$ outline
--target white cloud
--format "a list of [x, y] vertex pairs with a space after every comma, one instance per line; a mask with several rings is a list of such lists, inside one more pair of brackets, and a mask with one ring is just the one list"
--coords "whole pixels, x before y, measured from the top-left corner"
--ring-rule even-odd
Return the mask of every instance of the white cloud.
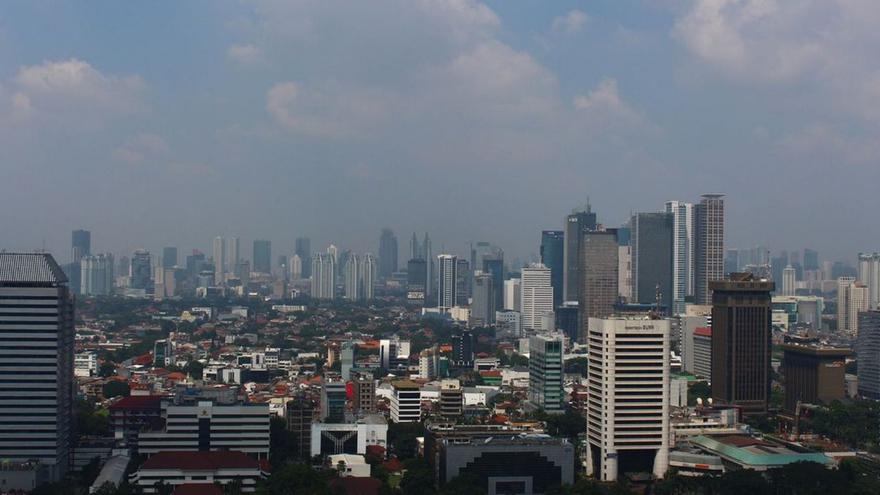
[[17, 94], [18, 104], [22, 104], [27, 97], [30, 106], [38, 110], [55, 111], [73, 108], [90, 112], [102, 112], [107, 111], [125, 113], [137, 111], [142, 108], [141, 95], [145, 85], [140, 76], [119, 76], [101, 73], [87, 62], [74, 58], [63, 61], [47, 61], [39, 65], [22, 67], [13, 80], [19, 89]]
[[113, 150], [111, 154], [113, 158], [133, 165], [148, 161], [164, 158], [169, 153], [170, 149], [165, 140], [157, 134], [145, 132], [141, 132], [126, 139], [124, 143]]
[[589, 19], [589, 17], [582, 11], [575, 9], [573, 9], [563, 16], [556, 17], [553, 21], [551, 27], [552, 31], [559, 33], [573, 34], [581, 31]]
[[642, 116], [637, 112], [626, 102], [621, 99], [618, 89], [617, 81], [612, 78], [607, 78], [602, 80], [596, 88], [587, 94], [574, 96], [573, 105], [576, 110], [583, 112], [600, 114], [609, 117], [614, 117], [627, 122], [636, 123], [642, 121]]
[[266, 96], [266, 109], [275, 120], [290, 131], [318, 137], [355, 137], [380, 123], [386, 117], [385, 98], [376, 92], [370, 95], [368, 91], [345, 87], [332, 83], [326, 83], [320, 89], [288, 81], [276, 84], [269, 89]]
[[227, 57], [236, 62], [242, 64], [251, 64], [256, 63], [262, 60], [262, 52], [260, 48], [253, 44], [232, 44], [227, 50]]

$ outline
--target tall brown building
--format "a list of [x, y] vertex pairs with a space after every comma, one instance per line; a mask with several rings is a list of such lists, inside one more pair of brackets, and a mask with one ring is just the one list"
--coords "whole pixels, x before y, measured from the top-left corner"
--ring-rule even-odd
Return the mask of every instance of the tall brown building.
[[604, 318], [614, 313], [614, 306], [618, 299], [618, 290], [619, 250], [617, 230], [610, 229], [605, 231], [594, 231], [584, 232], [581, 245], [579, 274], [581, 278], [579, 306], [579, 342], [586, 342], [587, 331], [586, 326], [590, 318]]
[[835, 400], [843, 399], [845, 395], [845, 358], [852, 353], [849, 349], [792, 344], [785, 344], [783, 348], [783, 371], [785, 379], [785, 411], [794, 413], [798, 402], [813, 404], [822, 403], [827, 404]]
[[709, 288], [712, 292], [712, 396], [716, 402], [740, 407], [744, 415], [760, 415], [767, 413], [771, 382], [771, 342], [772, 324], [771, 293], [774, 289], [774, 282], [762, 279], [756, 279], [749, 273], [733, 273], [729, 279], [709, 282]]

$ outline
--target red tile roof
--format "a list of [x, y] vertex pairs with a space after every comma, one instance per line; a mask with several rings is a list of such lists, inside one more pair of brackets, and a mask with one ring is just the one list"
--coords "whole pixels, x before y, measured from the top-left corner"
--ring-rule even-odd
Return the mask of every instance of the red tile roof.
[[222, 495], [223, 493], [222, 489], [214, 484], [200, 483], [188, 483], [177, 486], [171, 495]]
[[154, 409], [159, 410], [161, 407], [161, 396], [157, 395], [132, 395], [118, 400], [109, 407], [110, 410], [133, 409]]
[[184, 471], [203, 470], [232, 469], [242, 468], [247, 469], [260, 469], [260, 463], [256, 460], [239, 451], [184, 452], [167, 452], [163, 451], [152, 456], [143, 463], [140, 469], [179, 469]]

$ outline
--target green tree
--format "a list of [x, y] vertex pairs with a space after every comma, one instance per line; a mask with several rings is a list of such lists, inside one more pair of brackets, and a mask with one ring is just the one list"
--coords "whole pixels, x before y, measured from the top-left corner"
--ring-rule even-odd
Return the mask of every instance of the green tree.
[[266, 480], [260, 483], [257, 493], [261, 495], [332, 495], [328, 484], [332, 476], [327, 473], [318, 473], [308, 465], [300, 464], [290, 464], [276, 471]]
[[103, 394], [105, 398], [111, 398], [121, 396], [125, 396], [127, 397], [130, 393], [130, 387], [126, 382], [117, 380], [113, 380], [106, 383], [103, 387]]
[[99, 367], [98, 371], [98, 375], [105, 378], [116, 375], [116, 365], [114, 362], [105, 360]]

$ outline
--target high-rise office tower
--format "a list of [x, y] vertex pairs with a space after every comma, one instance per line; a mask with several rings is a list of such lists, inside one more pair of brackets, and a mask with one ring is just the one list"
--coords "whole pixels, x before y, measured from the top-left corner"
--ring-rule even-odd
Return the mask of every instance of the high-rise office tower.
[[781, 289], [782, 295], [791, 296], [795, 295], [796, 289], [796, 271], [794, 267], [790, 264], [783, 269], [782, 274], [782, 285]]
[[774, 289], [774, 282], [764, 279], [757, 279], [749, 273], [733, 273], [729, 279], [711, 282], [709, 288], [712, 293], [712, 396], [718, 403], [741, 407], [745, 415], [759, 415], [767, 413], [771, 382], [771, 354], [772, 320], [771, 293]]
[[398, 243], [397, 238], [391, 229], [385, 228], [381, 232], [379, 242], [379, 270], [378, 274], [380, 278], [389, 279], [394, 272], [398, 269]]
[[858, 263], [859, 281], [868, 288], [869, 304], [872, 309], [877, 309], [880, 305], [880, 253], [859, 253], [858, 257], [859, 265]]
[[[493, 281], [493, 287], [499, 288], [503, 287], [504, 275], [504, 259], [503, 252], [500, 248], [494, 247], [489, 254], [484, 255], [482, 261], [482, 272], [492, 275]], [[495, 300], [495, 307], [503, 307], [503, 294], [500, 290], [496, 290], [494, 294]], [[475, 267], [470, 267], [474, 270], [478, 269]]]
[[583, 234], [597, 229], [597, 217], [588, 204], [584, 211], [576, 211], [566, 217], [565, 221], [564, 236], [565, 243], [564, 247], [563, 300], [568, 301], [579, 301], [579, 286], [581, 279], [579, 271], [581, 264], [581, 247], [583, 240]]
[[838, 277], [837, 309], [838, 323], [838, 331], [854, 336], [858, 336], [859, 326], [858, 313], [870, 309], [870, 293], [868, 287], [853, 277]]
[[99, 254], [94, 256], [89, 255], [84, 257], [80, 260], [81, 272], [81, 287], [80, 294], [89, 296], [99, 296], [108, 295], [112, 292], [114, 276], [114, 261], [112, 255], [106, 254]]
[[657, 292], [660, 292], [661, 302], [667, 312], [671, 311], [673, 298], [673, 234], [674, 216], [669, 213], [639, 213], [632, 216], [631, 220], [632, 246], [632, 268], [633, 288], [636, 301], [645, 304], [655, 303], [657, 299]]
[[554, 296], [554, 307], [559, 306], [563, 300], [564, 260], [565, 242], [564, 231], [548, 231], [544, 230], [542, 234], [540, 250], [541, 263], [551, 270], [551, 284], [553, 288]]
[[347, 259], [344, 269], [344, 295], [346, 299], [354, 301], [360, 299], [362, 295], [361, 286], [361, 278], [362, 276], [359, 256], [355, 254], [350, 254]]
[[453, 353], [452, 354], [452, 364], [459, 368], [469, 369], [473, 367], [474, 363], [474, 338], [472, 333], [468, 330], [462, 330], [459, 334], [453, 335], [452, 340]]
[[151, 256], [148, 250], [138, 249], [133, 254], [130, 263], [130, 282], [129, 284], [132, 289], [142, 289], [149, 293], [152, 291], [152, 267]]
[[457, 256], [448, 254], [440, 254], [438, 257], [438, 278], [437, 301], [437, 306], [442, 312], [456, 306], [458, 278], [457, 274], [458, 268], [458, 261]]
[[618, 261], [619, 249], [617, 233], [614, 229], [605, 231], [590, 231], [583, 233], [581, 253], [582, 259], [580, 266], [584, 268], [578, 272], [582, 278], [580, 300], [578, 305], [579, 311], [579, 331], [578, 342], [586, 343], [586, 326], [591, 318], [599, 318], [606, 317], [614, 313], [614, 306], [617, 301], [619, 279], [618, 275], [619, 265]]
[[679, 201], [668, 201], [665, 205], [665, 211], [673, 215], [673, 279], [672, 294], [673, 306], [672, 311], [676, 314], [684, 313], [685, 297], [692, 295], [694, 291], [693, 281], [694, 271], [694, 239], [693, 204]]
[[321, 418], [324, 423], [340, 423], [344, 422], [346, 399], [347, 394], [345, 381], [337, 379], [333, 381], [325, 381], [322, 387], [321, 402]]
[[514, 278], [512, 279], [508, 279], [504, 281], [504, 305], [503, 309], [508, 310], [517, 311], [517, 312], [521, 311], [521, 278]]
[[784, 405], [786, 411], [790, 413], [796, 413], [798, 403], [813, 404], [829, 404], [833, 401], [845, 399], [845, 360], [851, 353], [849, 349], [826, 346], [819, 346], [792, 344], [787, 344], [782, 347], [783, 351], [783, 368], [785, 400]]
[[590, 318], [588, 324], [589, 329], [588, 350], [591, 357], [587, 376], [590, 392], [587, 405], [587, 474], [595, 476], [599, 481], [615, 481], [621, 468], [626, 469], [633, 459], [643, 458], [646, 453], [653, 453], [653, 475], [663, 477], [668, 467], [669, 431], [669, 389], [670, 321], [663, 319], [629, 318], [614, 317], [610, 318]]
[[488, 274], [479, 271], [475, 273], [474, 280], [473, 296], [470, 313], [470, 319], [469, 323], [473, 326], [481, 326], [493, 324], [495, 320], [495, 297], [494, 282], [492, 276]]
[[819, 257], [818, 252], [815, 250], [806, 248], [808, 249], [804, 249], [803, 256], [803, 266], [804, 270], [820, 270]]
[[377, 262], [374, 256], [370, 253], [365, 253], [361, 259], [360, 270], [361, 268], [361, 283], [362, 299], [369, 301], [374, 298], [374, 288], [376, 280], [377, 270]]
[[315, 299], [335, 299], [335, 265], [332, 259], [329, 255], [322, 253], [316, 253], [312, 258], [311, 297]]
[[522, 328], [532, 330], [542, 330], [541, 320], [543, 315], [553, 311], [553, 288], [551, 284], [551, 270], [542, 264], [533, 264], [521, 270], [521, 298]]
[[299, 280], [303, 278], [303, 260], [298, 254], [294, 254], [290, 259], [289, 268], [289, 275], [291, 280], [294, 281]]
[[311, 253], [312, 255], [310, 238], [306, 237], [298, 237], [295, 241], [295, 254], [299, 256], [302, 261], [303, 272], [302, 273], [302, 278], [310, 278], [311, 274]]
[[90, 245], [91, 247], [91, 238], [90, 231], [82, 230], [74, 230], [72, 234], [71, 264], [67, 268], [66, 272], [68, 276], [70, 285], [70, 289], [72, 293], [79, 293], [81, 285], [81, 267], [80, 262], [83, 257], [91, 254]]
[[233, 237], [228, 240], [227, 248], [225, 251], [225, 264], [227, 272], [235, 270], [234, 269], [241, 260], [240, 243], [240, 237]]
[[212, 251], [214, 266], [214, 285], [218, 286], [224, 283], [225, 279], [225, 273], [227, 273], [225, 262], [226, 262], [225, 247], [225, 241], [223, 237], [218, 236], [213, 240]]
[[170, 269], [176, 267], [178, 263], [178, 251], [176, 247], [164, 247], [162, 251], [162, 268], [166, 269]]
[[709, 282], [723, 279], [724, 233], [724, 200], [722, 194], [704, 194], [700, 203], [694, 206], [694, 300], [696, 304], [708, 305], [712, 302]]
[[472, 293], [472, 278], [471, 269], [472, 267], [466, 259], [461, 258], [457, 260], [456, 279], [456, 293], [455, 306], [468, 306]]
[[565, 393], [563, 387], [563, 339], [561, 334], [538, 334], [529, 338], [529, 388], [528, 393], [529, 401], [533, 406], [538, 407], [549, 413], [562, 413], [565, 409]]
[[339, 249], [335, 244], [331, 243], [327, 248], [326, 252], [330, 256], [334, 263], [339, 267], [340, 263]]
[[880, 310], [867, 310], [859, 313], [859, 320], [858, 324], [859, 330], [856, 347], [858, 367], [858, 392], [861, 396], [880, 401]]
[[426, 232], [423, 239], [421, 247], [423, 252], [422, 257], [426, 262], [426, 276], [425, 297], [429, 296], [433, 294], [436, 286], [436, 273], [434, 265], [435, 260], [432, 254], [432, 247], [431, 240], [427, 232]]
[[74, 362], [74, 310], [66, 276], [50, 254], [30, 254], [0, 253], [0, 306], [6, 315], [0, 322], [0, 365], [4, 371], [0, 376], [0, 411], [4, 411], [0, 433], [0, 458], [16, 464], [37, 460], [48, 469], [48, 481], [57, 482], [63, 478], [69, 465], [73, 438]]
[[253, 271], [258, 273], [271, 274], [271, 242], [267, 240], [253, 240]]
[[422, 247], [420, 244], [415, 232], [413, 232], [409, 245], [410, 259], [421, 259], [424, 254]]
[[425, 300], [427, 284], [427, 268], [426, 270], [427, 261], [420, 258], [413, 258], [408, 261], [407, 266], [407, 298], [409, 303], [414, 304], [424, 304]]

